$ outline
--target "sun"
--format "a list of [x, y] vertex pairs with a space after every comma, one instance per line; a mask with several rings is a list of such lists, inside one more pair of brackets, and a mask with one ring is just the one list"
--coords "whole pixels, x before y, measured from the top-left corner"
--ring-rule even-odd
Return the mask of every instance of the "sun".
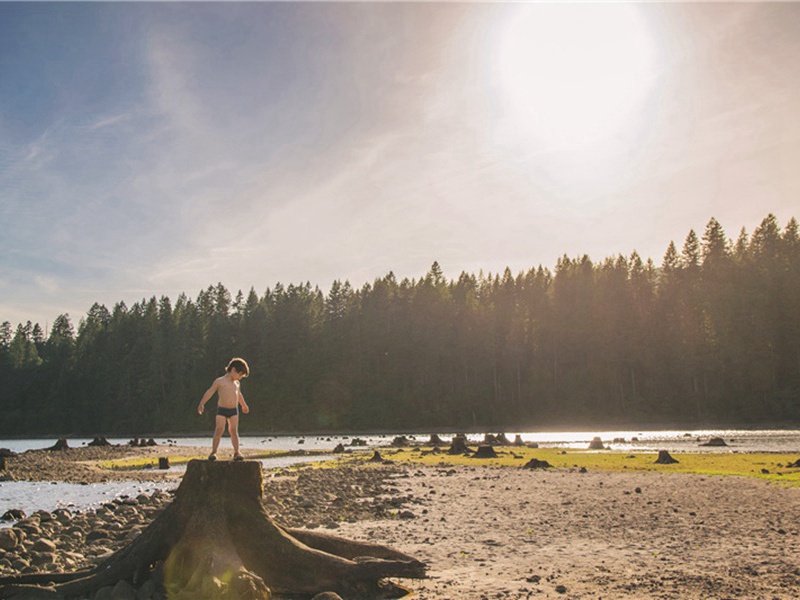
[[651, 88], [654, 79], [655, 45], [639, 8], [636, 4], [615, 3], [537, 4], [515, 5], [501, 26], [494, 65], [498, 103], [505, 118], [513, 128], [535, 136], [548, 144], [573, 145], [601, 141], [613, 136], [624, 128]]

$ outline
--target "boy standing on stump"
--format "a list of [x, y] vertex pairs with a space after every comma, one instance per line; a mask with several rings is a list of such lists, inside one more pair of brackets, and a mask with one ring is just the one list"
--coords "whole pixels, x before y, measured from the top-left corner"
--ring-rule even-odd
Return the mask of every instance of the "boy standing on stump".
[[238, 423], [239, 419], [238, 408], [241, 404], [243, 414], [247, 414], [249, 410], [240, 389], [240, 380], [249, 375], [249, 366], [242, 358], [232, 358], [226, 368], [226, 374], [216, 379], [202, 397], [198, 406], [198, 414], [203, 415], [204, 405], [210, 400], [214, 393], [218, 393], [218, 405], [216, 415], [216, 422], [213, 440], [212, 451], [208, 458], [209, 462], [217, 459], [216, 455], [221, 438], [227, 426], [234, 452], [234, 461], [240, 461], [244, 459], [239, 450]]

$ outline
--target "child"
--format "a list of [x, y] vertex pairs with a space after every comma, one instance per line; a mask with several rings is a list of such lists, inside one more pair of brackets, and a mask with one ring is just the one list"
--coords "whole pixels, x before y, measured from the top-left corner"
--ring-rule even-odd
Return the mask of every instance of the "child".
[[226, 368], [226, 374], [216, 379], [202, 397], [198, 407], [198, 413], [202, 416], [206, 402], [216, 393], [218, 394], [218, 404], [216, 416], [216, 425], [213, 440], [212, 452], [208, 458], [209, 462], [217, 459], [216, 453], [227, 422], [228, 429], [234, 452], [234, 461], [240, 461], [244, 459], [239, 450], [238, 423], [238, 407], [241, 403], [243, 413], [247, 414], [249, 409], [240, 390], [240, 380], [249, 375], [249, 366], [242, 358], [232, 358]]

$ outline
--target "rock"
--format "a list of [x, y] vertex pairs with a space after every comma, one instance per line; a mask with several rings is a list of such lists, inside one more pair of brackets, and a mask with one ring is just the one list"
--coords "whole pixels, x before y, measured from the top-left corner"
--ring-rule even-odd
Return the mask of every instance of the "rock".
[[33, 544], [32, 549], [37, 552], [51, 552], [51, 553], [56, 551], [56, 544], [51, 540], [45, 538], [41, 538]]
[[40, 523], [44, 523], [49, 522], [54, 519], [53, 518], [52, 514], [46, 511], [41, 510], [34, 512], [32, 516], [38, 517], [40, 522]]
[[601, 450], [605, 449], [604, 445], [600, 437], [594, 437], [592, 441], [590, 442], [589, 447], [590, 450]]
[[0, 520], [5, 521], [16, 521], [20, 520], [25, 519], [27, 515], [24, 510], [20, 509], [10, 509], [0, 517]]
[[112, 600], [113, 587], [109, 586], [105, 586], [97, 590], [92, 600]]
[[0, 530], [0, 549], [7, 551], [13, 550], [18, 547], [21, 542], [13, 528], [8, 528]]
[[150, 577], [137, 591], [136, 596], [136, 600], [148, 600], [152, 597], [156, 590], [156, 584], [154, 580]]
[[17, 453], [7, 448], [0, 448], [0, 457], [6, 458], [15, 457], [17, 456]]
[[560, 594], [564, 594], [568, 591], [567, 590], [566, 586], [562, 585], [558, 585], [555, 587], [555, 591]]
[[515, 446], [524, 446], [525, 444], [523, 440], [522, 439], [520, 434], [516, 434], [515, 437], [513, 444]]
[[113, 587], [111, 595], [111, 600], [136, 600], [136, 589], [125, 580], [121, 580]]
[[52, 565], [55, 561], [55, 552], [38, 552], [31, 555], [31, 564], [38, 567], [44, 567], [48, 565]]
[[399, 513], [398, 516], [401, 519], [407, 520], [416, 518], [416, 515], [412, 512], [408, 510], [406, 510]]
[[393, 440], [391, 445], [395, 447], [406, 447], [410, 445], [409, 439], [405, 436], [396, 436]]
[[333, 452], [334, 454], [343, 453], [344, 453], [345, 449], [343, 445], [344, 444], [339, 443], [334, 449]]

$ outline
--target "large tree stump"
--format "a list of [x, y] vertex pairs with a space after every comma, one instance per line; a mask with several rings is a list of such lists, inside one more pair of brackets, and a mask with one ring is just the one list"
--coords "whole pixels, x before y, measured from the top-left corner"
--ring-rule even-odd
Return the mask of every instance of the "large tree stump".
[[425, 565], [409, 556], [385, 546], [351, 541], [324, 534], [280, 527], [269, 518], [262, 504], [262, 473], [260, 463], [253, 461], [234, 462], [193, 460], [189, 464], [174, 501], [139, 537], [92, 569], [71, 573], [31, 574], [0, 578], [0, 598], [66, 598], [91, 595], [99, 588], [126, 580], [137, 586], [147, 580], [155, 565], [162, 565], [163, 584], [168, 597], [174, 600], [268, 600], [273, 594], [310, 596], [327, 591], [334, 591], [344, 598], [398, 598], [408, 591], [384, 579], [388, 577], [419, 578], [425, 577]]

